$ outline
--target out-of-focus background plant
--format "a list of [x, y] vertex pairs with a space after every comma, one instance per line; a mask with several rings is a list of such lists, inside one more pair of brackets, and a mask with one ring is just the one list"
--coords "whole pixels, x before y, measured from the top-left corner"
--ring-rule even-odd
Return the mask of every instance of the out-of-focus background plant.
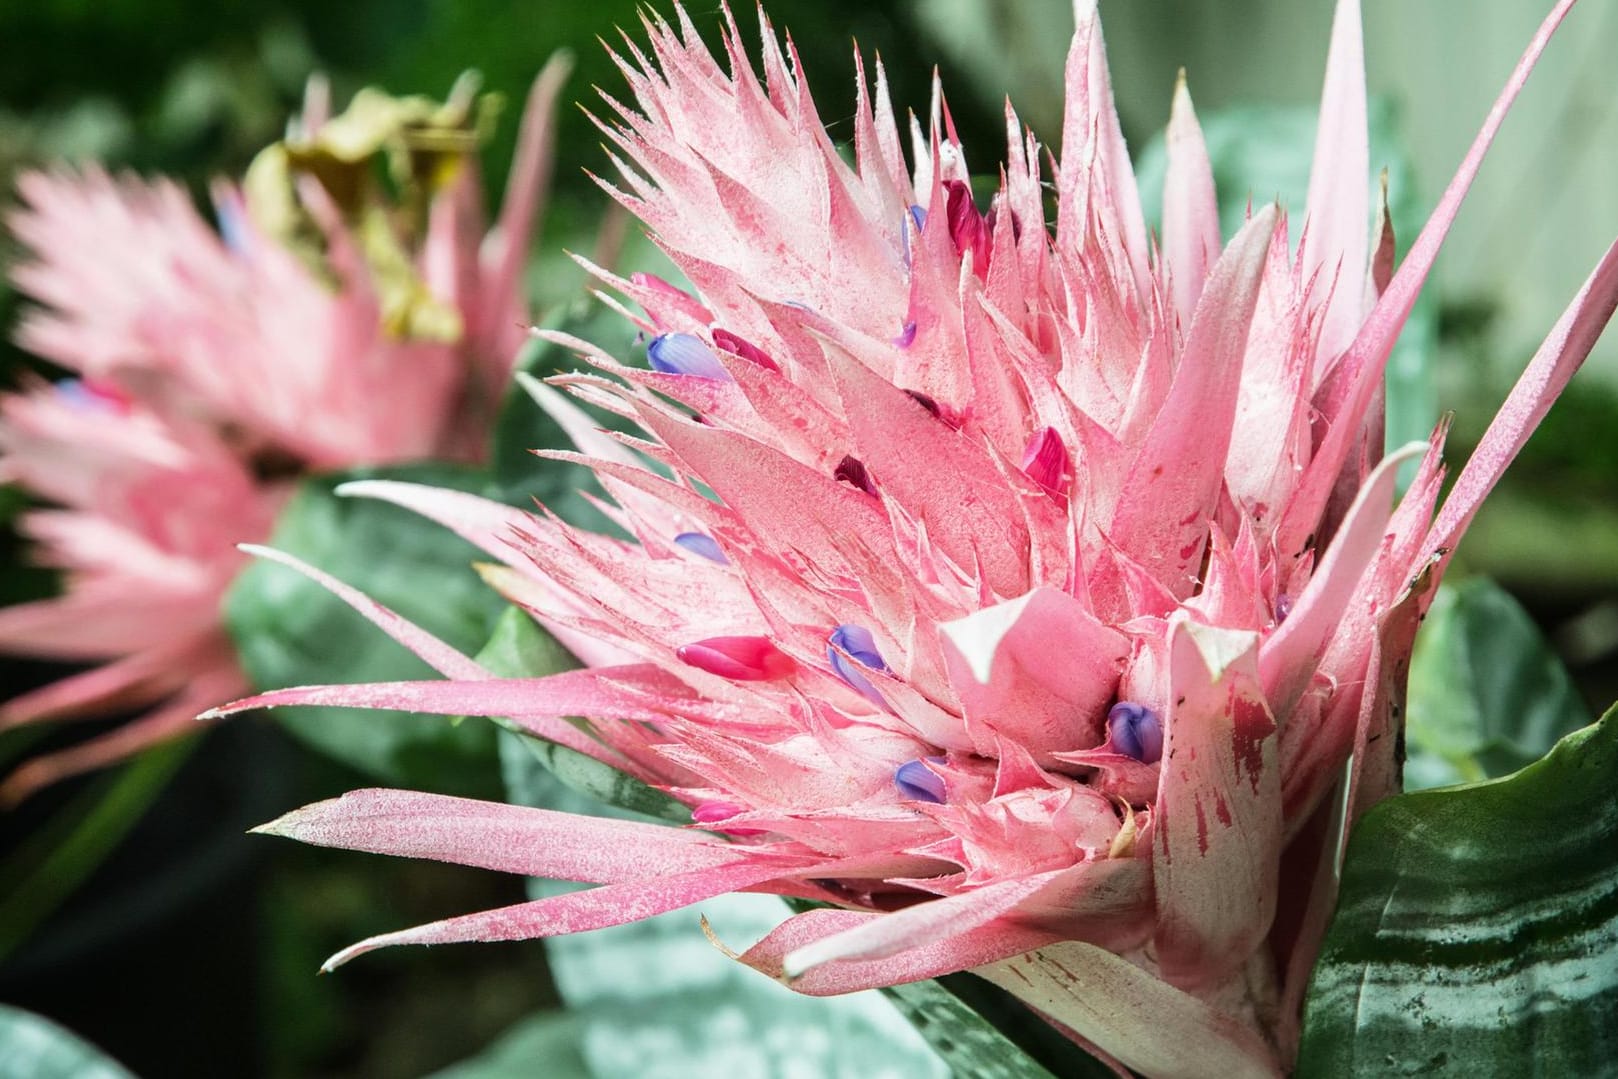
[[[491, 793], [502, 779], [518, 799], [551, 781], [481, 728], [405, 736], [372, 718], [304, 714], [287, 725], [249, 720], [45, 793], [0, 820], [0, 997], [80, 1032], [139, 1074], [418, 1075], [456, 1064], [506, 1036], [459, 1076], [518, 1075], [539, 1055], [561, 1076], [610, 1069], [615, 1047], [591, 1036], [590, 1017], [637, 988], [589, 974], [614, 968], [600, 951], [547, 954], [539, 943], [380, 954], [327, 979], [312, 974], [327, 953], [378, 931], [523, 898], [522, 882], [263, 841], [242, 832], [290, 807], [381, 780], [458, 793]], [[485, 159], [485, 183], [497, 189], [513, 150], [516, 114], [529, 80], [555, 49], [571, 49], [577, 66], [563, 100], [593, 102], [593, 84], [615, 91], [619, 77], [595, 40], [638, 20], [628, 0], [576, 6], [500, 0], [40, 1], [0, 6], [0, 204], [20, 169], [65, 158], [176, 176], [200, 196], [213, 175], [236, 175], [281, 131], [311, 72], [327, 72], [339, 103], [363, 85], [441, 96], [468, 66], [509, 103]], [[1500, 774], [1540, 756], [1558, 735], [1618, 697], [1618, 341], [1608, 338], [1491, 501], [1463, 550], [1464, 567], [1500, 582], [1465, 581], [1439, 607], [1413, 677], [1417, 785]], [[1555, 42], [1479, 181], [1394, 367], [1390, 427], [1419, 438], [1444, 406], [1460, 412], [1451, 456], [1459, 461], [1594, 254], [1583, 222], [1618, 218], [1618, 115], [1603, 45], [1618, 36], [1618, 9], [1602, 8], [1582, 33]], [[1125, 130], [1147, 176], [1177, 68], [1187, 68], [1224, 192], [1301, 196], [1331, 7], [1272, 0], [1135, 0], [1102, 6]], [[769, 13], [792, 33], [835, 136], [853, 98], [851, 38], [887, 59], [896, 107], [925, 110], [935, 62], [966, 146], [999, 145], [1002, 94], [1053, 144], [1060, 129], [1060, 70], [1073, 19], [1063, 0], [778, 0]], [[1410, 5], [1366, 0], [1367, 56], [1376, 109], [1372, 164], [1389, 167], [1395, 223], [1407, 243], [1541, 11], [1510, 0]], [[470, 560], [465, 549], [377, 504], [345, 504], [320, 480], [303, 487], [276, 539], [475, 651], [495, 631], [498, 608], [467, 570], [464, 583], [441, 574]], [[355, 660], [375, 637], [280, 569], [260, 566], [232, 597], [229, 614], [254, 677], [293, 683], [411, 675], [399, 651]], [[580, 111], [564, 107], [544, 242], [528, 274], [539, 317], [556, 322], [593, 318], [569, 250], [590, 253], [600, 240], [606, 201], [581, 170], [604, 167], [598, 134]], [[499, 418], [494, 462], [476, 482], [514, 500], [531, 491], [585, 513], [570, 476], [542, 468], [522, 449], [560, 440], [518, 393]], [[53, 585], [9, 527], [27, 496], [0, 487], [0, 603], [47, 595]], [[724, 1023], [757, 1024], [757, 1013], [671, 1009], [664, 1027], [615, 1028], [647, 1048], [682, 1028], [725, 1043]], [[6, 697], [61, 671], [0, 659]], [[44, 367], [8, 342], [0, 346], [0, 382]], [[15, 733], [0, 739], [0, 767], [39, 747]], [[1540, 679], [1479, 682], [1528, 656]], [[415, 574], [433, 574], [433, 609], [412, 609]], [[852, 1019], [826, 1028], [853, 1044], [873, 1031]], [[631, 343], [612, 317], [598, 322], [595, 341]], [[621, 264], [653, 267], [653, 252], [631, 240]], [[0, 322], [13, 325], [22, 299], [0, 290]], [[802, 1063], [839, 1060], [835, 1045], [808, 1045]], [[379, 567], [360, 556], [385, 538], [392, 555]], [[536, 351], [527, 361], [538, 370], [561, 359]], [[705, 33], [716, 13], [692, 10]], [[576, 1010], [549, 1013], [565, 995]]]

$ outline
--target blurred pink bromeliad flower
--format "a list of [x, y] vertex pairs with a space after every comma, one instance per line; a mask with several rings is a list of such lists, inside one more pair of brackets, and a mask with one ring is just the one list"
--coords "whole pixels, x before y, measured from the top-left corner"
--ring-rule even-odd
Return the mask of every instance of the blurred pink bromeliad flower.
[[[581, 398], [639, 422], [651, 439], [609, 438], [554, 400], [591, 464], [634, 543], [453, 493], [384, 482], [350, 488], [433, 515], [500, 560], [485, 576], [577, 652], [590, 669], [531, 679], [500, 679], [417, 630], [369, 613], [450, 677], [450, 681], [282, 690], [227, 707], [316, 703], [500, 716], [669, 792], [691, 810], [692, 831], [395, 791], [364, 791], [291, 813], [264, 830], [321, 843], [601, 884], [596, 888], [368, 939], [333, 958], [331, 966], [383, 944], [518, 939], [619, 924], [734, 890], [774, 892], [832, 904], [793, 917], [739, 958], [807, 994], [839, 993], [975, 968], [1120, 1064], [1151, 1075], [1271, 1074], [1292, 1059], [1301, 995], [1333, 897], [1339, 839], [1363, 808], [1399, 788], [1400, 696], [1415, 627], [1471, 514], [1605, 325], [1618, 295], [1618, 247], [1605, 255], [1438, 511], [1442, 436], [1380, 460], [1382, 367], [1488, 144], [1569, 2], [1547, 19], [1428, 225], [1397, 272], [1385, 219], [1367, 231], [1371, 208], [1358, 4], [1343, 0], [1334, 28], [1307, 219], [1294, 257], [1284, 215], [1266, 206], [1223, 243], [1207, 155], [1183, 85], [1174, 100], [1161, 246], [1150, 245], [1112, 102], [1093, 5], [1081, 1], [1070, 61], [1054, 230], [1047, 225], [1039, 148], [1008, 112], [1009, 155], [987, 212], [980, 212], [946, 112], [913, 129], [907, 168], [880, 67], [873, 101], [861, 76], [851, 166], [828, 139], [802, 82], [765, 24], [762, 85], [728, 24], [726, 75], [679, 12], [680, 30], [650, 22], [651, 54], [623, 64], [639, 109], [609, 101], [625, 190], [615, 189], [695, 286], [695, 296], [650, 276], [601, 277], [643, 308], [650, 371], [563, 336], [600, 371], [556, 379]], [[1395, 468], [1419, 456], [1417, 477], [1394, 508]]]
[[[17, 285], [39, 302], [19, 329], [20, 344], [81, 377], [0, 397], [0, 476], [57, 505], [28, 515], [23, 526], [48, 561], [69, 573], [65, 596], [0, 610], [0, 651], [75, 661], [111, 661], [0, 706], [0, 727], [149, 708], [119, 730], [23, 764], [0, 787], [0, 802], [12, 803], [59, 777], [105, 764], [188, 728], [198, 709], [249, 689], [219, 620], [219, 602], [244, 558], [235, 543], [265, 539], [293, 479], [310, 470], [479, 453], [487, 423], [527, 334], [522, 275], [549, 165], [552, 113], [565, 68], [553, 63], [534, 84], [502, 216], [485, 238], [476, 153], [487, 108], [465, 83], [446, 105], [363, 90], [346, 112], [327, 120], [319, 83], [294, 134], [259, 155], [243, 186], [216, 184], [217, 234], [173, 182], [110, 178], [98, 171], [25, 175], [11, 227], [30, 255], [12, 270]], [[406, 195], [394, 206], [368, 187], [379, 154], [408, 161], [414, 172], [395, 176]]]

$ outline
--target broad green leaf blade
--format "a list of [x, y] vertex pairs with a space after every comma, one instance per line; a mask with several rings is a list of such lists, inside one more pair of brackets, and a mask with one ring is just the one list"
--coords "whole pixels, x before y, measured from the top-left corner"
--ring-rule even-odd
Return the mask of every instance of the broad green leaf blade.
[[[448, 530], [396, 506], [369, 499], [337, 497], [334, 487], [353, 478], [390, 478], [481, 492], [483, 473], [439, 464], [344, 472], [305, 480], [281, 514], [269, 543], [333, 574], [469, 654], [485, 642], [505, 605], [470, 569], [481, 553]], [[248, 674], [261, 689], [313, 683], [353, 683], [434, 677], [429, 668], [317, 585], [284, 567], [258, 561], [240, 573], [225, 602], [226, 620]], [[299, 738], [326, 753], [390, 783], [458, 794], [499, 795], [494, 729], [486, 724], [457, 723], [444, 717], [320, 708], [275, 709], [274, 715]]]
[[475, 657], [480, 664], [495, 675], [508, 678], [539, 677], [580, 667], [577, 659], [521, 609], [508, 606], [498, 617], [491, 635]]
[[674, 799], [637, 779], [566, 747], [514, 731], [509, 734], [522, 750], [568, 787], [597, 801], [638, 815], [685, 826], [691, 822], [690, 810]]
[[[569, 787], [600, 802], [636, 813], [680, 824], [690, 824], [690, 811], [678, 801], [634, 778], [571, 749], [529, 735], [512, 726], [502, 743], [501, 753], [508, 791], [516, 801], [527, 774], [520, 762], [509, 761], [514, 746]], [[579, 666], [575, 658], [519, 608], [507, 608], [477, 659], [493, 673], [507, 677], [538, 677]]]
[[1562, 737], [1591, 723], [1591, 717], [1570, 676], [1531, 618], [1514, 598], [1487, 578], [1472, 578], [1440, 589], [1417, 641], [1410, 672], [1407, 731], [1410, 755], [1406, 768], [1406, 787], [1416, 789], [1503, 776], [1539, 759]]
[[133, 1079], [132, 1073], [63, 1027], [39, 1015], [12, 1006], [0, 1004], [0, 1074], [10, 1079]]
[[516, 1024], [476, 1056], [432, 1074], [431, 1079], [530, 1079], [541, 1072], [548, 1079], [594, 1079], [582, 1052], [581, 1043], [586, 1021], [584, 1016], [570, 1012], [546, 1012], [533, 1015]]
[[[1020, 1048], [1018, 1044], [936, 979], [890, 987], [883, 991], [901, 1015], [909, 1021], [956, 1076], [970, 1076], [985, 1079], [1052, 1079], [1052, 1073]], [[1068, 1075], [1107, 1077], [1114, 1073], [1081, 1053], [1076, 1047], [1070, 1047], [1078, 1061]], [[1045, 1024], [1013, 1002], [1027, 1022]], [[1054, 1028], [1045, 1028], [1049, 1035], [1060, 1038]]]
[[1618, 1057], [1618, 786], [1618, 711], [1615, 707], [1597, 724], [1566, 737], [1543, 759], [1504, 779], [1462, 787], [1405, 794], [1377, 805], [1361, 820], [1349, 843], [1337, 909], [1309, 987], [1298, 1075], [1319, 1077], [1448, 1074], [1474, 1076], [1610, 1076]]

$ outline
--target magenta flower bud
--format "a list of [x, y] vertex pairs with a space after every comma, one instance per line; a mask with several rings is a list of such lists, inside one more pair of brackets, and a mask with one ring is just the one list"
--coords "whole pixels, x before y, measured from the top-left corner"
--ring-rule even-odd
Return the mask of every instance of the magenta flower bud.
[[907, 348], [914, 342], [917, 331], [917, 324], [913, 321], [906, 321], [903, 325], [899, 334], [892, 340], [895, 346], [901, 348]]
[[723, 636], [709, 638], [679, 647], [675, 653], [682, 662], [702, 670], [737, 681], [764, 681], [783, 677], [793, 670], [793, 661], [778, 650], [768, 638], [759, 636]]
[[944, 184], [947, 194], [947, 212], [951, 236], [958, 253], [963, 255], [969, 252], [973, 255], [973, 271], [981, 278], [987, 274], [990, 249], [990, 233], [984, 218], [977, 210], [969, 187], [964, 181], [952, 180]]
[[699, 337], [684, 333], [667, 333], [652, 339], [647, 346], [648, 362], [653, 369], [663, 373], [692, 376], [722, 381], [734, 381], [713, 351]]
[[716, 346], [775, 373], [780, 373], [779, 365], [766, 352], [742, 338], [724, 329], [716, 328], [711, 332]]
[[745, 807], [727, 801], [709, 801], [698, 805], [692, 811], [693, 823], [710, 827], [711, 830], [739, 837], [765, 834], [764, 830], [744, 827], [727, 827], [722, 823], [746, 811]]
[[706, 534], [697, 532], [684, 532], [673, 537], [673, 542], [682, 548], [718, 564], [728, 564], [728, 560], [715, 540]]
[[959, 253], [964, 253], [975, 245], [982, 220], [976, 209], [969, 186], [962, 180], [945, 181], [947, 218], [951, 236]]
[[874, 496], [877, 492], [868, 471], [862, 462], [850, 455], [845, 455], [834, 470], [834, 478]]
[[1063, 441], [1054, 429], [1048, 426], [1040, 429], [1027, 446], [1021, 466], [1024, 472], [1048, 493], [1059, 501], [1066, 501], [1069, 486], [1070, 458]]
[[928, 762], [943, 763], [944, 757], [929, 757], [910, 761], [899, 766], [894, 773], [894, 784], [903, 800], [924, 801], [939, 804], [946, 802], [946, 785], [942, 777], [928, 767]]
[[1147, 764], [1155, 763], [1162, 757], [1163, 733], [1161, 723], [1155, 712], [1140, 703], [1120, 700], [1109, 712], [1107, 722], [1109, 744], [1116, 752]]

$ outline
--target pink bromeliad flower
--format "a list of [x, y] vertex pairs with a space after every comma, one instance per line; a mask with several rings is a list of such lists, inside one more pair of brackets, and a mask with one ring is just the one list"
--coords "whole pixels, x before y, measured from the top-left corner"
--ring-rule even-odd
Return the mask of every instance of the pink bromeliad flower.
[[[23, 521], [46, 561], [68, 572], [65, 596], [0, 610], [0, 651], [105, 664], [0, 705], [0, 727], [147, 709], [113, 732], [25, 763], [0, 784], [0, 804], [11, 804], [55, 779], [102, 765], [185, 730], [200, 707], [250, 689], [220, 622], [220, 600], [245, 557], [235, 544], [265, 539], [293, 480], [311, 470], [475, 454], [526, 333], [523, 269], [549, 166], [552, 115], [565, 68], [553, 63], [534, 84], [501, 217], [486, 237], [476, 165], [476, 104], [467, 92], [443, 106], [364, 91], [348, 112], [328, 119], [318, 84], [295, 134], [260, 156], [243, 187], [221, 182], [214, 190], [221, 231], [210, 228], [179, 185], [85, 172], [28, 173], [19, 183], [23, 204], [9, 223], [29, 255], [11, 271], [18, 287], [38, 301], [17, 331], [21, 345], [81, 377], [0, 397], [0, 476], [53, 504]], [[417, 241], [388, 228], [391, 208], [374, 199], [343, 204], [308, 173], [285, 164], [320, 156], [364, 174], [377, 153], [420, 134], [448, 144]]]
[[[1108, 1059], [1148, 1075], [1273, 1075], [1293, 1058], [1302, 992], [1332, 903], [1340, 840], [1364, 808], [1399, 788], [1400, 701], [1415, 628], [1470, 516], [1588, 350], [1618, 302], [1618, 246], [1606, 253], [1438, 509], [1442, 436], [1382, 458], [1382, 367], [1499, 123], [1571, 2], [1559, 4], [1529, 48], [1437, 210], [1396, 271], [1392, 235], [1372, 218], [1358, 3], [1342, 0], [1335, 23], [1311, 188], [1295, 255], [1282, 211], [1262, 206], [1228, 242], [1220, 233], [1208, 159], [1185, 87], [1175, 93], [1161, 244], [1150, 243], [1113, 106], [1093, 4], [1081, 0], [1069, 64], [1062, 157], [1046, 179], [1039, 146], [1008, 112], [1008, 155], [986, 210], [973, 196], [965, 154], [938, 105], [929, 130], [913, 122], [908, 163], [878, 67], [874, 97], [861, 76], [850, 164], [828, 138], [802, 81], [766, 23], [761, 83], [727, 22], [728, 73], [700, 43], [683, 12], [622, 64], [635, 99], [602, 128], [620, 153], [618, 199], [644, 221], [696, 291], [645, 276], [601, 278], [641, 307], [649, 370], [565, 337], [597, 370], [555, 380], [583, 399], [638, 422], [646, 439], [603, 435], [548, 391], [583, 454], [616, 504], [627, 542], [455, 493], [382, 482], [349, 489], [418, 509], [479, 544], [500, 562], [484, 573], [589, 665], [545, 678], [503, 679], [328, 581], [449, 677], [441, 682], [315, 687], [266, 694], [222, 709], [306, 703], [497, 716], [666, 791], [691, 811], [687, 829], [375, 789], [297, 810], [263, 829], [311, 842], [600, 884], [598, 888], [438, 922], [356, 943], [329, 966], [385, 944], [521, 939], [614, 925], [742, 889], [830, 903], [790, 919], [738, 958], [808, 994], [840, 993], [972, 969], [1013, 992]], [[1419, 457], [1417, 477], [1395, 506], [1395, 468]]]

